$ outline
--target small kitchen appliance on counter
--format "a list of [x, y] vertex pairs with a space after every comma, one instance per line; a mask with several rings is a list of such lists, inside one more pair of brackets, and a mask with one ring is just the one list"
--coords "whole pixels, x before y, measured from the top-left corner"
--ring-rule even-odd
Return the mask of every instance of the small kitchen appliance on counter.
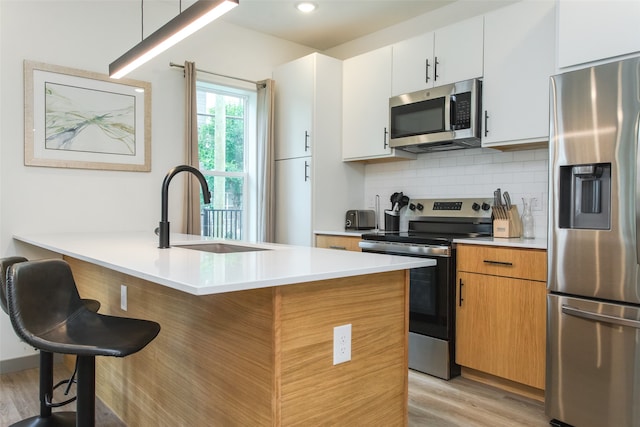
[[459, 375], [460, 367], [455, 362], [455, 247], [452, 241], [456, 238], [464, 238], [490, 236], [492, 232], [491, 203], [493, 199], [475, 198], [463, 198], [459, 199], [407, 199], [407, 210], [403, 214], [408, 220], [408, 231], [389, 231], [363, 234], [362, 240], [359, 245], [363, 252], [370, 252], [436, 259], [436, 266], [410, 270], [409, 357], [409, 368], [445, 379]]
[[552, 425], [584, 427], [639, 427], [640, 420], [640, 205], [638, 133], [640, 114], [640, 58], [633, 58], [556, 75], [551, 78], [551, 122], [549, 161], [550, 175], [547, 320], [547, 345], [545, 406]]
[[376, 215], [374, 210], [348, 210], [346, 213], [345, 226], [345, 230], [349, 231], [366, 230], [371, 230], [376, 227], [376, 223], [375, 219]]

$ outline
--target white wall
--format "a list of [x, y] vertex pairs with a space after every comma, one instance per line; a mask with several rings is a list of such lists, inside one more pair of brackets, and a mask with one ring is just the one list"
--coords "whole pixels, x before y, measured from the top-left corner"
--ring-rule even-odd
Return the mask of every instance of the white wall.
[[[61, 1], [1, 0], [0, 5], [0, 210], [0, 256], [23, 255], [31, 259], [54, 255], [13, 241], [12, 235], [17, 232], [113, 231], [146, 230], [152, 233], [160, 218], [160, 194], [162, 179], [171, 167], [183, 163], [182, 134], [183, 80], [181, 71], [168, 67], [170, 61], [182, 64], [186, 60], [195, 61], [198, 68], [253, 80], [268, 78], [275, 66], [310, 53], [309, 48], [250, 31], [219, 21], [214, 23], [128, 76], [152, 83], [152, 172], [146, 173], [29, 167], [25, 167], [23, 161], [23, 60], [27, 59], [106, 74], [110, 63], [140, 40], [140, 0], [114, 1]], [[7, 316], [0, 314], [0, 362], [30, 354], [33, 350], [16, 339]], [[145, 35], [176, 14], [174, 2], [145, 2]], [[181, 222], [181, 176], [172, 181], [169, 213], [174, 231]]]
[[412, 198], [475, 197], [492, 198], [495, 189], [501, 188], [502, 192], [508, 191], [513, 202], [522, 214], [522, 197], [535, 197], [538, 202], [537, 209], [533, 211], [536, 237], [546, 238], [548, 193], [548, 149], [501, 152], [493, 149], [483, 149], [479, 148], [428, 154], [420, 154], [416, 160], [374, 164], [367, 165], [365, 171], [365, 201], [369, 208], [373, 208], [376, 194], [380, 196], [381, 209], [391, 209], [389, 198], [395, 192], [401, 192]]

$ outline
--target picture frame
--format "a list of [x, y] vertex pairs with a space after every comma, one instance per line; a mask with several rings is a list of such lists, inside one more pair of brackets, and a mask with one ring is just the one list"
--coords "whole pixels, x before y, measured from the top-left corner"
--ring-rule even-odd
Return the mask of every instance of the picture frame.
[[107, 75], [38, 62], [24, 60], [25, 123], [24, 146], [24, 162], [26, 166], [90, 169], [147, 172], [151, 171], [151, 83], [130, 79], [111, 79]]

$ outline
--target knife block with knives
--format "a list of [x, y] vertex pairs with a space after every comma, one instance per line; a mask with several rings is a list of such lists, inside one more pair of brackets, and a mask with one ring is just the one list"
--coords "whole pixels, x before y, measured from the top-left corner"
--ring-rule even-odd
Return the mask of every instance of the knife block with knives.
[[[521, 237], [522, 233], [522, 222], [517, 207], [511, 204], [511, 200], [508, 192], [505, 192], [503, 196], [500, 189], [497, 189], [494, 193], [494, 205], [492, 206], [493, 218], [493, 237], [506, 238], [514, 238]], [[502, 200], [504, 196], [504, 204]]]

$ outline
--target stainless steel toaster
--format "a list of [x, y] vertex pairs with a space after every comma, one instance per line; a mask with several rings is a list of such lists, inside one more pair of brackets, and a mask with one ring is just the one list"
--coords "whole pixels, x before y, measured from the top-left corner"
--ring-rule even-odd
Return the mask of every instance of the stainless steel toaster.
[[349, 210], [346, 212], [345, 229], [348, 230], [370, 230], [376, 228], [375, 219], [375, 210]]

